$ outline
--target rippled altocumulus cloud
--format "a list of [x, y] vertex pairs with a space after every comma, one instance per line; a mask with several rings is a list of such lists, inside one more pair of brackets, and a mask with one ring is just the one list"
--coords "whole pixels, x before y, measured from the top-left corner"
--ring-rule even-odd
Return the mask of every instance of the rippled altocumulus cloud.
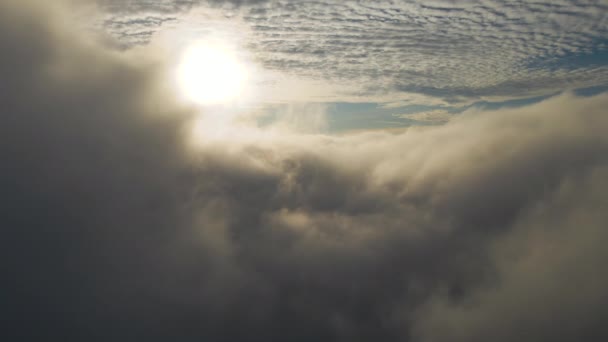
[[[339, 1], [252, 1], [246, 2], [217, 1], [205, 2], [145, 1], [103, 2], [114, 13], [106, 23], [106, 27], [126, 43], [144, 43], [162, 28], [162, 20], [180, 20], [180, 13], [195, 7], [224, 9], [228, 22], [243, 23], [253, 32], [246, 32], [246, 46], [265, 68], [307, 78], [323, 79], [332, 83], [361, 85], [356, 93], [364, 98], [389, 93], [406, 98], [408, 94], [421, 94], [450, 102], [469, 101], [477, 99], [523, 97], [582, 87], [605, 85], [608, 78], [608, 71], [605, 60], [608, 35], [608, 4], [600, 1], [563, 0], [559, 1], [431, 1]], [[123, 14], [129, 17], [133, 25], [125, 25]], [[200, 26], [209, 24], [201, 19]]]

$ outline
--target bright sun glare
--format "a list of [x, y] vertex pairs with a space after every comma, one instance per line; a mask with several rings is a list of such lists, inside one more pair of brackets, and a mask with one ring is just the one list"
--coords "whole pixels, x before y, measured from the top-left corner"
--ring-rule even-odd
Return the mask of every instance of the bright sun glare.
[[237, 99], [242, 94], [248, 75], [244, 64], [240, 62], [233, 51], [218, 44], [196, 43], [186, 50], [178, 69], [178, 81], [182, 92], [188, 99], [202, 105], [215, 105], [226, 104]]

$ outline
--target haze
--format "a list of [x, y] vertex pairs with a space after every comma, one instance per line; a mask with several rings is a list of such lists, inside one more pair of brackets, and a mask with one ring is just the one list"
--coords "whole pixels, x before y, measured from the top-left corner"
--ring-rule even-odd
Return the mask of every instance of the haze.
[[339, 1], [211, 0], [0, 0], [0, 254], [0, 316], [2, 341], [166, 341], [255, 342], [260, 341], [369, 342], [553, 342], [608, 341], [608, 291], [608, 229], [608, 3], [604, 0]]

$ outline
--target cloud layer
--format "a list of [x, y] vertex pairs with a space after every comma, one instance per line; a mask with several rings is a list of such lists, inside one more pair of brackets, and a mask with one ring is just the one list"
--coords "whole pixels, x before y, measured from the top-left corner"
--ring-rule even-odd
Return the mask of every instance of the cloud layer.
[[582, 98], [567, 94], [525, 108], [465, 114], [443, 126], [415, 129], [399, 134], [372, 132], [338, 137], [250, 130], [254, 133], [210, 140], [203, 135], [197, 146], [188, 145], [188, 129], [197, 114], [174, 101], [164, 85], [164, 65], [153, 59], [107, 51], [64, 25], [61, 7], [40, 2], [11, 0], [0, 2], [0, 73], [1, 135], [2, 237], [0, 241], [3, 303], [2, 317], [10, 340], [175, 341], [488, 341], [558, 341], [605, 340], [608, 336], [605, 324], [608, 280], [604, 271], [608, 182], [608, 95]]
[[[134, 1], [113, 8], [113, 15], [105, 25], [126, 43], [142, 43], [140, 33], [149, 39], [161, 29], [159, 23], [164, 19], [178, 20], [173, 26], [179, 26], [180, 9], [198, 7], [203, 8], [225, 8], [224, 14], [250, 30], [237, 29], [239, 35], [249, 34], [244, 41], [245, 46], [265, 68], [295, 76], [345, 85], [358, 84], [363, 85], [353, 92], [370, 99], [389, 92], [404, 99], [411, 98], [416, 94], [451, 102], [532, 96], [581, 87], [605, 85], [608, 80], [608, 70], [606, 64], [606, 38], [608, 34], [608, 4], [600, 1], [565, 0], [559, 1], [432, 1], [325, 1], [321, 2], [299, 1], [265, 1], [245, 2], [246, 6], [235, 7], [235, 1], [192, 2], [156, 1]], [[185, 21], [184, 26], [213, 27], [214, 23], [201, 17], [198, 22]], [[116, 26], [122, 13], [129, 13], [133, 25]], [[165, 8], [171, 8], [170, 14], [161, 14]]]

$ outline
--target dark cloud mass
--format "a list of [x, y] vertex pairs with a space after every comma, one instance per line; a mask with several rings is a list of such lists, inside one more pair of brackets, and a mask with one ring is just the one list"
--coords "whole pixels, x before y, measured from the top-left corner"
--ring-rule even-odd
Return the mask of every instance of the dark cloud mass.
[[0, 289], [3, 340], [10, 341], [480, 341], [607, 341], [608, 278], [605, 271], [608, 212], [608, 94], [580, 98], [568, 93], [531, 106], [505, 110], [467, 113], [443, 126], [412, 130], [399, 134], [372, 132], [342, 136], [302, 135], [288, 132], [256, 141], [228, 139], [193, 147], [186, 144], [188, 127], [195, 113], [176, 102], [163, 84], [163, 63], [131, 54], [108, 51], [65, 26], [60, 5], [39, 1], [0, 1], [0, 119], [1, 192]]

